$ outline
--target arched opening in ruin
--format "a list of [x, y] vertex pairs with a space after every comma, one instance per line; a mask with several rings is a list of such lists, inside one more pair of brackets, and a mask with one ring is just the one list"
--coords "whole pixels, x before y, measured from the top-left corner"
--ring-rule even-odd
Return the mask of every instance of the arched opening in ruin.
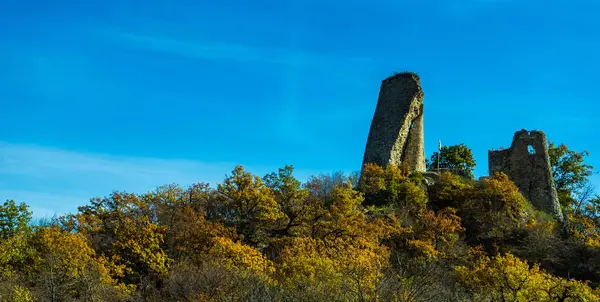
[[531, 155], [535, 155], [536, 153], [535, 148], [531, 145], [529, 145], [527, 146], [529, 154]]

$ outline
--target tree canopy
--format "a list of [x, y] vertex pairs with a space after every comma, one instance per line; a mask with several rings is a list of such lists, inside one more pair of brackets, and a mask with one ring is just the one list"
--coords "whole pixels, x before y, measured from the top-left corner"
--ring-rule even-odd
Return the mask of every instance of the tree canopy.
[[[216, 188], [202, 182], [188, 186], [166, 185], [146, 193], [112, 192], [106, 196], [93, 198], [74, 213], [58, 217], [42, 224], [31, 224], [31, 212], [26, 204], [7, 201], [0, 209], [0, 301], [303, 301], [600, 301], [600, 198], [591, 196], [584, 203], [566, 202], [568, 222], [564, 225], [531, 207], [513, 183], [502, 173], [477, 181], [445, 170], [432, 184], [420, 172], [410, 173], [404, 167], [389, 165], [384, 168], [369, 163], [364, 168], [359, 184], [355, 175], [346, 176], [342, 173], [315, 175], [303, 183], [294, 176], [294, 167], [287, 166], [261, 177], [237, 165]], [[584, 157], [565, 148], [553, 152], [558, 186], [573, 196], [579, 194], [591, 168], [582, 161]], [[442, 149], [447, 166], [472, 171], [471, 151], [463, 145]]]
[[592, 192], [593, 188], [589, 183], [588, 179], [593, 173], [593, 166], [585, 163], [585, 159], [590, 153], [586, 151], [578, 152], [570, 149], [564, 144], [556, 144], [550, 141], [549, 146], [549, 154], [552, 171], [555, 184], [562, 207], [568, 210], [574, 207], [579, 207], [593, 196]]
[[473, 172], [476, 166], [476, 162], [473, 156], [472, 150], [464, 144], [457, 144], [459, 145], [445, 146], [441, 147], [440, 151], [434, 152], [430, 158], [427, 166], [428, 170], [435, 171], [438, 169], [438, 162], [439, 164], [439, 168], [445, 171], [449, 171], [454, 173], [472, 178], [474, 177]]

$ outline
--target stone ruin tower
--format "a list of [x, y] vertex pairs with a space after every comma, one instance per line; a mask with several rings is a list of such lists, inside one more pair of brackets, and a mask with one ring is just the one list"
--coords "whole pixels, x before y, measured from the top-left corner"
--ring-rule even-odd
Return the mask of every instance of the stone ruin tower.
[[522, 130], [515, 133], [510, 149], [495, 150], [490, 150], [488, 154], [489, 158], [489, 174], [492, 175], [497, 172], [503, 172], [515, 183], [523, 195], [533, 204], [536, 209], [541, 210], [552, 215], [560, 221], [562, 221], [563, 217], [554, 182], [550, 162], [546, 137], [544, 133], [540, 131], [532, 131]]
[[406, 164], [411, 171], [426, 172], [424, 148], [423, 93], [418, 75], [407, 72], [396, 74], [382, 81], [379, 97], [369, 133], [363, 160], [363, 166], [367, 163], [374, 163], [384, 167], [390, 164]]

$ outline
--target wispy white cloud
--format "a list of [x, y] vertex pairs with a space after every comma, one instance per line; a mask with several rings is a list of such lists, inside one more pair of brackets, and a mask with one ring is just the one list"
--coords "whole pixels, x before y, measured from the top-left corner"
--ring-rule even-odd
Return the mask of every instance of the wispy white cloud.
[[[226, 165], [232, 167], [232, 163], [225, 163], [207, 164], [199, 162], [180, 160], [170, 160], [112, 156], [108, 155], [80, 152], [34, 146], [0, 143], [0, 174], [25, 175], [44, 178], [54, 174], [62, 174], [66, 173], [83, 176], [91, 175], [95, 176], [100, 175], [115, 178], [120, 178], [142, 180], [146, 179], [167, 181], [169, 179], [176, 181], [188, 181], [192, 178], [199, 176], [213, 176], [216, 171]], [[207, 179], [214, 182], [214, 179]]]
[[331, 66], [347, 66], [347, 68], [356, 68], [360, 66], [366, 67], [375, 60], [369, 57], [355, 57], [306, 51], [281, 48], [273, 48], [254, 46], [240, 43], [197, 40], [191, 39], [187, 40], [170, 37], [139, 34], [128, 32], [104, 32], [102, 35], [108, 38], [115, 39], [131, 47], [167, 53], [190, 58], [216, 60], [228, 60], [242, 62], [250, 62], [281, 65], [285, 67], [326, 69], [331, 70]]
[[[231, 62], [238, 64], [262, 64], [279, 66], [278, 77], [282, 78], [282, 94], [278, 117], [277, 126], [272, 128], [282, 137], [297, 144], [311, 145], [313, 134], [302, 124], [299, 114], [302, 107], [302, 92], [306, 74], [315, 74], [315, 76], [334, 81], [340, 80], [353, 87], [369, 85], [364, 78], [369, 72], [375, 69], [377, 60], [367, 56], [359, 57], [343, 55], [332, 53], [314, 52], [301, 49], [280, 48], [251, 45], [244, 43], [208, 41], [191, 36], [184, 39], [167, 36], [149, 35], [123, 31], [109, 30], [100, 30], [100, 35], [112, 41], [116, 41], [122, 46], [147, 51], [161, 52], [166, 54], [193, 60], [213, 60]], [[297, 44], [302, 45], [305, 36], [293, 34], [292, 39], [298, 39]], [[288, 133], [295, 133], [291, 137]]]
[[[312, 135], [300, 121], [299, 112], [302, 106], [302, 93], [304, 77], [308, 74], [313, 74], [317, 77], [334, 81], [343, 81], [346, 85], [354, 87], [369, 87], [369, 82], [365, 81], [365, 77], [375, 70], [381, 60], [366, 56], [362, 57], [345, 55], [337, 53], [329, 53], [309, 51], [300, 48], [296, 49], [259, 46], [245, 43], [209, 41], [190, 36], [183, 38], [169, 36], [149, 35], [123, 31], [102, 29], [96, 32], [102, 37], [111, 41], [115, 41], [121, 46], [146, 51], [158, 52], [193, 60], [202, 60], [232, 62], [239, 64], [263, 64], [281, 67], [277, 75], [283, 82], [283, 94], [281, 101], [278, 123], [274, 129], [286, 140], [298, 144], [306, 145], [311, 144]], [[302, 44], [303, 36], [292, 34], [299, 42], [293, 44]], [[291, 131], [294, 135], [290, 136]]]
[[[214, 163], [190, 160], [128, 157], [72, 151], [45, 147], [0, 142], [0, 196], [1, 200], [12, 199], [29, 203], [37, 217], [76, 211], [76, 207], [86, 203], [91, 197], [107, 195], [116, 190], [140, 193], [152, 190], [161, 185], [172, 183], [187, 185], [198, 182], [207, 182], [213, 185], [221, 182], [234, 167], [235, 163], [222, 162]], [[247, 165], [248, 170], [261, 176], [274, 171], [279, 167], [262, 167]], [[315, 172], [299, 169], [296, 174], [299, 179], [306, 179]]]

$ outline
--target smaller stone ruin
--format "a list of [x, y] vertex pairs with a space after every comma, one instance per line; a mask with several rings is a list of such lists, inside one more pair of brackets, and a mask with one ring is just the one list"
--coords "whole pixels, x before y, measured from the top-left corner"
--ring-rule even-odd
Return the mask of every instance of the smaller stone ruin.
[[544, 133], [540, 131], [532, 131], [522, 130], [515, 133], [511, 147], [507, 149], [497, 150], [490, 150], [488, 154], [489, 158], [489, 174], [492, 175], [498, 172], [503, 172], [516, 184], [520, 191], [533, 205], [536, 209], [541, 210], [553, 216], [560, 221], [564, 220], [559, 202], [551, 168], [546, 137]]
[[418, 75], [408, 72], [396, 74], [382, 81], [375, 113], [372, 121], [364, 155], [363, 164], [374, 163], [384, 167], [390, 164], [398, 165], [402, 164], [407, 166], [410, 171], [425, 172], [423, 112], [423, 93]]

